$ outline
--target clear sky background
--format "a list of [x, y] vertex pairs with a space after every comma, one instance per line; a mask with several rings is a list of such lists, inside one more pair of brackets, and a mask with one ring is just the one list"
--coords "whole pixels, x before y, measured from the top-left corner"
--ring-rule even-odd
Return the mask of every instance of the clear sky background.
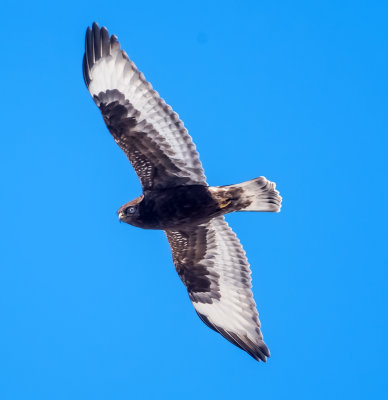
[[[206, 1], [180, 2], [158, 1], [70, 1], [62, 2], [3, 2], [1, 7], [0, 42], [1, 63], [0, 204], [0, 399], [59, 399], [382, 399], [388, 397], [387, 348], [387, 174], [388, 6], [386, 1]], [[178, 112], [196, 143], [210, 185], [232, 184], [262, 175], [276, 182], [284, 201], [281, 214], [239, 213], [227, 218], [241, 240], [252, 264], [254, 291], [265, 339], [273, 355], [266, 364], [257, 362], [205, 326], [196, 315], [173, 266], [167, 241], [162, 232], [139, 230], [119, 222], [115, 210], [140, 194], [140, 185], [128, 161], [111, 138], [83, 82], [81, 65], [86, 27], [95, 20], [117, 34], [125, 50], [170, 105]]]

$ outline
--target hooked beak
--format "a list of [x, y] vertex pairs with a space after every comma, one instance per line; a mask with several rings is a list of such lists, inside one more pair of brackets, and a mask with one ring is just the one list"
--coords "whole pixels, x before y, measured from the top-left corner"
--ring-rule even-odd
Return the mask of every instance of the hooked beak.
[[119, 211], [118, 213], [118, 217], [120, 221], [123, 221], [125, 216], [125, 215], [124, 211]]

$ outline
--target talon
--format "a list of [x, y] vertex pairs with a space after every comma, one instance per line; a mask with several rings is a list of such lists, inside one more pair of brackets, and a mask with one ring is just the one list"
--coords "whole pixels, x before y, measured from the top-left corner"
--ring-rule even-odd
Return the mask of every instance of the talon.
[[225, 200], [227, 201], [219, 202], [219, 206], [221, 209], [226, 207], [231, 204], [231, 200]]

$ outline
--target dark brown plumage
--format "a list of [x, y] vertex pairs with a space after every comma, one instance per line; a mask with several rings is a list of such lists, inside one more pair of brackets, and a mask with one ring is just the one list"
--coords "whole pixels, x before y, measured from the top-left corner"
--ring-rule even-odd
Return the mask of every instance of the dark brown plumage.
[[120, 220], [140, 228], [164, 230], [170, 243], [174, 263], [179, 276], [187, 289], [196, 311], [203, 322], [256, 359], [265, 361], [269, 354], [268, 348], [263, 341], [256, 307], [251, 290], [250, 268], [244, 252], [236, 236], [225, 221], [223, 215], [235, 211], [280, 211], [281, 198], [275, 188], [275, 184], [261, 177], [236, 185], [213, 187], [208, 186], [195, 146], [178, 116], [159, 96], [121, 49], [116, 37], [110, 36], [107, 30], [94, 23], [92, 28], [87, 30], [83, 66], [84, 80], [114, 139], [128, 157], [142, 184], [143, 194], [120, 208], [118, 212]]

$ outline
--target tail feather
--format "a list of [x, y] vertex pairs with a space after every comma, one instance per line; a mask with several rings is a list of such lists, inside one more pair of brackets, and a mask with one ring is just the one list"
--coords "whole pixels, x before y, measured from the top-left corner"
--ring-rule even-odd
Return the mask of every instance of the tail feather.
[[282, 198], [276, 189], [276, 183], [269, 181], [264, 177], [259, 177], [239, 184], [218, 187], [217, 189], [221, 189], [224, 197], [231, 199], [231, 205], [234, 211], [251, 211], [274, 212], [279, 212], [281, 207]]

